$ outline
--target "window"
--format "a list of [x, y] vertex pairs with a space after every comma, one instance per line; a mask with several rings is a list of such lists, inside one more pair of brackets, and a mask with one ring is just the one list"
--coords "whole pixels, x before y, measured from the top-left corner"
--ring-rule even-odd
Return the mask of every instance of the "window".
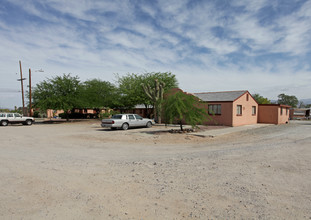
[[12, 113], [8, 114], [7, 113], [7, 117], [14, 117]]
[[246, 99], [246, 101], [249, 101], [249, 94], [247, 94]]
[[132, 120], [134, 120], [135, 119], [133, 115], [129, 115], [129, 119]]
[[237, 115], [242, 115], [242, 105], [237, 105]]
[[118, 114], [119, 115], [114, 115], [110, 118], [115, 119], [122, 119], [122, 115]]
[[144, 119], [139, 115], [135, 114], [136, 119], [140, 120]]
[[288, 115], [288, 108], [286, 108], [286, 115]]
[[252, 115], [256, 115], [256, 106], [252, 106]]
[[283, 107], [281, 107], [280, 115], [281, 114], [282, 116], [283, 112]]
[[208, 113], [211, 114], [220, 115], [221, 113], [221, 104], [210, 104], [212, 105], [208, 105]]

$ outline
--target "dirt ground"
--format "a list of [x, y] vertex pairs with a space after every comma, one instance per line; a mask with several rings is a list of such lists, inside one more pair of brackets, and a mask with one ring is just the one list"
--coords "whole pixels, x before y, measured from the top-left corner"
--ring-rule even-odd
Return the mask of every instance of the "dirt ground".
[[245, 130], [232, 130], [228, 133], [222, 133], [220, 128], [211, 135], [211, 128], [200, 132], [188, 134], [171, 134], [163, 131], [169, 129], [162, 126], [156, 126], [150, 129], [145, 128], [113, 131], [101, 128], [99, 120], [58, 124], [35, 124], [31, 126], [12, 125], [0, 128], [0, 219], [311, 219], [311, 122], [295, 122], [285, 125], [267, 125]]

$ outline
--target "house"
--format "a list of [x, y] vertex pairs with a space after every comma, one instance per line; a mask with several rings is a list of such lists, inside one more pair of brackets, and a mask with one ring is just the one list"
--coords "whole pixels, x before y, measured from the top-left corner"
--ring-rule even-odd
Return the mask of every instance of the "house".
[[257, 123], [258, 113], [258, 104], [255, 100], [247, 90], [243, 90], [241, 91], [234, 91], [216, 92], [194, 93], [194, 95], [199, 98], [202, 102], [206, 102], [208, 110], [212, 120], [205, 123], [211, 125], [216, 125], [237, 126], [255, 124]]
[[291, 106], [279, 104], [259, 104], [258, 111], [258, 123], [278, 124], [283, 124], [288, 123], [289, 119], [289, 111]]
[[301, 119], [305, 119], [310, 118], [311, 114], [310, 109], [311, 111], [311, 108], [291, 108], [290, 111], [290, 119], [292, 120]]

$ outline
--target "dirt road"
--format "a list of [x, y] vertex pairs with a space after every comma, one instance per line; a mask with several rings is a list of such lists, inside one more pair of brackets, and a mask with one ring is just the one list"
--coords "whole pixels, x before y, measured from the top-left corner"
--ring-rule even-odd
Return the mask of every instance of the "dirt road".
[[75, 123], [25, 126], [14, 125], [0, 128], [1, 137], [0, 148], [0, 219], [311, 219], [311, 122], [298, 122], [280, 126], [270, 125], [221, 135], [209, 136], [207, 131], [191, 135], [162, 133], [163, 127], [155, 127], [151, 129], [133, 129], [126, 131], [113, 131], [102, 129], [99, 122], [91, 121]]

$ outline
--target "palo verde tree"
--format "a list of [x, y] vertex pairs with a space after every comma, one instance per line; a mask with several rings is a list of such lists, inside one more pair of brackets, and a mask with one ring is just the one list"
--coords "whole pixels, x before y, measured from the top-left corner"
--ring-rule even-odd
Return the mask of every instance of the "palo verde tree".
[[206, 109], [204, 104], [200, 102], [198, 98], [190, 94], [186, 94], [180, 90], [175, 91], [171, 91], [165, 94], [163, 105], [164, 113], [166, 124], [170, 124], [177, 123], [180, 125], [180, 129], [183, 130], [183, 123], [185, 123], [192, 126], [192, 128], [196, 128], [205, 121], [210, 120], [210, 117]]
[[70, 110], [78, 106], [79, 100], [79, 96], [80, 82], [77, 76], [73, 77], [69, 74], [65, 74], [62, 76], [57, 76], [53, 78], [45, 80], [37, 84], [33, 91], [33, 96], [32, 94], [33, 99], [34, 107], [39, 108], [42, 110], [52, 109], [57, 110], [64, 110], [65, 114]]
[[291, 106], [292, 107], [297, 107], [299, 101], [298, 100], [296, 96], [294, 96], [286, 95], [282, 93], [283, 94], [279, 94], [278, 97], [278, 104], [282, 104]]

